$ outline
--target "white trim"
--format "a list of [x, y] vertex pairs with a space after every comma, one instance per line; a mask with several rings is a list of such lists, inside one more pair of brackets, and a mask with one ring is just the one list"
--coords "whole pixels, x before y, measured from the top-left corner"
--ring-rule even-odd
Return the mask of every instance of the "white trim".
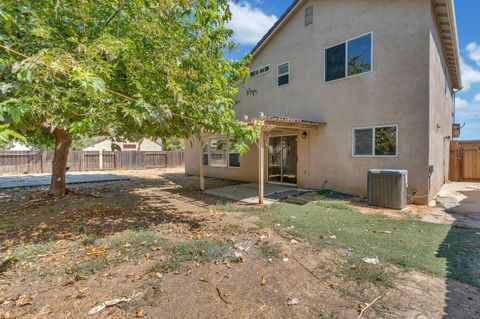
[[[330, 46], [324, 48], [324, 52], [323, 63], [324, 72], [323, 83], [330, 83], [345, 79], [352, 78], [362, 75], [366, 75], [373, 72], [374, 68], [374, 58], [373, 54], [374, 48], [374, 35], [372, 31], [366, 33], [346, 40]], [[371, 35], [371, 46], [370, 65], [371, 63], [370, 71], [364, 72], [357, 74], [352, 75], [348, 75], [348, 42], [361, 38], [367, 35]], [[327, 69], [326, 64], [326, 51], [341, 44], [345, 44], [345, 76], [334, 80], [327, 81], [326, 78], [327, 74], [326, 73]]]
[[[276, 182], [268, 181], [267, 179], [267, 184], [279, 185], [286, 186], [291, 186], [295, 187], [299, 185], [298, 184], [286, 183]], [[270, 195], [269, 193], [267, 196]]]
[[[352, 157], [365, 158], [373, 158], [371, 157], [380, 158], [395, 158], [399, 157], [399, 124], [389, 124], [387, 125], [376, 125], [361, 127], [356, 127], [352, 128]], [[376, 142], [375, 137], [375, 130], [378, 128], [385, 128], [388, 127], [396, 127], [396, 142], [395, 155], [375, 155], [375, 146]], [[365, 130], [370, 128], [372, 131], [372, 155], [355, 155], [355, 130]]]
[[[291, 81], [291, 75], [290, 61], [286, 61], [286, 62], [281, 63], [276, 66], [277, 70], [276, 83], [277, 81], [277, 87], [283, 87], [289, 85]], [[281, 85], [278, 84], [278, 78], [281, 76], [285, 76], [283, 75], [288, 75], [288, 83]], [[279, 74], [279, 66], [282, 66], [287, 64], [288, 66], [288, 73], [280, 75]]]

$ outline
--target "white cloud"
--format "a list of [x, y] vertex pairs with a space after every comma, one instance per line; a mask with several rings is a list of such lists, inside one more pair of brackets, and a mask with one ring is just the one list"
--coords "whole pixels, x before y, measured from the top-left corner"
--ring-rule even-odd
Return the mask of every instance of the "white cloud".
[[252, 7], [249, 3], [245, 2], [239, 3], [229, 2], [232, 14], [232, 20], [228, 22], [228, 27], [234, 31], [234, 41], [238, 42], [245, 45], [252, 45], [256, 44], [278, 19], [275, 15], [268, 15], [258, 8]]
[[467, 51], [470, 59], [474, 61], [480, 66], [480, 45], [474, 42], [473, 42], [469, 44], [468, 44], [466, 48]]
[[472, 85], [475, 84], [480, 83], [480, 70], [477, 69], [469, 65], [461, 58], [460, 60], [463, 86], [464, 86], [463, 91], [467, 91], [471, 89]]
[[476, 94], [474, 97], [474, 101], [478, 103], [480, 103], [480, 93]]
[[455, 105], [457, 109], [459, 109], [466, 108], [469, 104], [470, 103], [466, 100], [459, 97], [456, 97], [455, 100]]

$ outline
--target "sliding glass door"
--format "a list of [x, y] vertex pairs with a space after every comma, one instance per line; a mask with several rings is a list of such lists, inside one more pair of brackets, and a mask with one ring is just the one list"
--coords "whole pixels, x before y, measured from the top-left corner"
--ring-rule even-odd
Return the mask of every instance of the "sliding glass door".
[[268, 182], [287, 184], [297, 184], [297, 136], [280, 136], [278, 137], [271, 137], [269, 141], [268, 168]]

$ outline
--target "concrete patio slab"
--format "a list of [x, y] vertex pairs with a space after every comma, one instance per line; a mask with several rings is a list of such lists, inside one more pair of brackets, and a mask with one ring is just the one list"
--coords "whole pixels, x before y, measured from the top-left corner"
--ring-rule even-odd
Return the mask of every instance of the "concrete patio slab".
[[441, 207], [442, 209], [422, 218], [422, 220], [429, 222], [437, 222], [472, 228], [476, 228], [480, 229], [480, 182], [453, 182], [444, 185], [436, 198], [437, 206]]
[[[32, 175], [14, 176], [0, 176], [0, 189], [5, 188], [30, 187], [39, 186], [43, 186], [50, 185], [51, 174], [30, 174]], [[87, 183], [94, 182], [102, 182], [124, 180], [128, 179], [128, 177], [107, 172], [75, 172], [67, 174], [66, 179], [67, 184]]]
[[[248, 183], [246, 184], [234, 185], [208, 190], [205, 193], [245, 203], [254, 204], [258, 204], [258, 183]], [[288, 186], [272, 184], [265, 184], [264, 190], [265, 194], [264, 199], [264, 204], [271, 204], [283, 199], [287, 199], [290, 196], [301, 194], [312, 190], [304, 189]]]

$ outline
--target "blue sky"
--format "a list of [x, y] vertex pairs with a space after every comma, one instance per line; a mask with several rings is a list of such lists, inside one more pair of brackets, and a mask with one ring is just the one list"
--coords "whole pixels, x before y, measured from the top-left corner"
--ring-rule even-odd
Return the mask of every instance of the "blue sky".
[[[463, 91], [457, 93], [457, 101], [456, 122], [465, 125], [462, 131], [461, 139], [480, 139], [480, 23], [477, 16], [480, 11], [480, 0], [455, 0], [457, 24], [462, 65]], [[235, 32], [235, 41], [241, 44], [240, 52], [230, 55], [234, 58], [241, 57], [250, 51], [257, 42], [289, 6], [294, 0], [240, 0], [231, 2], [233, 18], [229, 25]]]

